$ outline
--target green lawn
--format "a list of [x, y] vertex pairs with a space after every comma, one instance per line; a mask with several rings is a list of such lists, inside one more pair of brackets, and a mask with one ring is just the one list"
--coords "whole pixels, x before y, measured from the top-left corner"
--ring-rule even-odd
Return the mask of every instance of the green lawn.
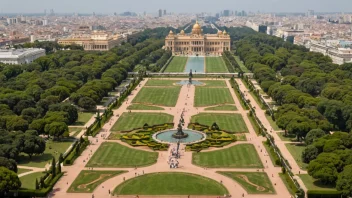
[[234, 104], [234, 101], [228, 88], [218, 88], [200, 87], [196, 87], [195, 93], [194, 106], [197, 107], [211, 106], [215, 105], [228, 104]]
[[86, 170], [82, 170], [80, 173], [71, 185], [67, 191], [67, 192], [72, 193], [90, 193], [94, 191], [97, 186], [98, 186], [105, 181], [113, 177], [126, 172], [128, 171], [98, 171]]
[[303, 145], [287, 144], [285, 144], [285, 145], [299, 166], [302, 170], [306, 170], [308, 165], [309, 164], [304, 163], [302, 160], [302, 153], [305, 148], [305, 146]]
[[250, 116], [249, 112], [248, 114], [247, 112], [247, 116], [253, 128], [257, 135], [261, 135], [260, 132], [260, 128], [258, 124], [253, 116]]
[[237, 139], [237, 141], [247, 141], [247, 138], [245, 134], [242, 134], [238, 133], [240, 134], [235, 134], [235, 135]]
[[192, 163], [199, 166], [203, 167], [214, 168], [262, 168], [263, 165], [253, 145], [251, 144], [239, 144], [228, 148], [215, 151], [205, 152], [193, 153], [192, 158]]
[[33, 173], [20, 177], [21, 184], [22, 182], [21, 188], [34, 189], [35, 189], [35, 180], [37, 179], [39, 183], [39, 181], [40, 177], [44, 176], [44, 173], [40, 172], [35, 172], [37, 173]]
[[59, 142], [55, 141], [47, 141], [46, 144], [46, 148], [43, 154], [41, 155], [33, 155], [31, 160], [28, 155], [21, 153], [17, 161], [18, 165], [22, 166], [26, 166], [44, 168], [44, 167], [47, 163], [51, 163], [53, 157], [55, 157], [57, 162], [59, 157], [60, 153], [65, 153], [65, 152], [73, 142], [74, 139], [67, 139], [67, 140]]
[[272, 117], [269, 115], [265, 114], [265, 115], [271, 126], [274, 130], [274, 131], [278, 131], [281, 130], [277, 125], [275, 121], [273, 121]]
[[139, 128], [143, 127], [146, 122], [149, 126], [153, 125], [167, 123], [172, 123], [173, 121], [173, 116], [169, 114], [161, 113], [136, 113], [132, 112], [130, 113], [124, 112], [120, 117], [115, 123], [112, 128], [111, 131], [126, 131], [131, 130], [135, 128]]
[[225, 87], [227, 86], [225, 81], [221, 80], [201, 80], [202, 83], [205, 83], [205, 87]]
[[234, 56], [235, 59], [238, 64], [242, 70], [243, 72], [247, 73], [251, 73], [243, 63], [238, 56]]
[[189, 173], [175, 173], [156, 173], [139, 176], [135, 178], [130, 179], [121, 184], [114, 189], [114, 194], [123, 195], [221, 195], [228, 194], [227, 189], [221, 184], [217, 181], [201, 176]]
[[279, 173], [279, 175], [283, 182], [287, 188], [291, 195], [295, 195], [295, 194], [298, 190], [297, 188], [287, 173], [287, 171], [285, 174], [281, 173]]
[[94, 154], [85, 167], [116, 167], [120, 168], [135, 167], [139, 167], [148, 166], [156, 163], [158, 156], [158, 152], [151, 152], [134, 149], [127, 147], [117, 143], [105, 142], [99, 148]]
[[19, 175], [23, 173], [27, 173], [26, 172], [32, 171], [32, 169], [28, 169], [18, 168], [17, 173]]
[[146, 84], [145, 86], [176, 86], [173, 84], [181, 81], [175, 80], [167, 80], [153, 79], [149, 79]]
[[95, 113], [89, 112], [79, 112], [78, 115], [78, 120], [72, 125], [75, 126], [84, 126], [91, 118]]
[[185, 65], [186, 65], [188, 57], [180, 57], [175, 56], [172, 60], [167, 67], [164, 72], [184, 72]]
[[128, 110], [164, 110], [164, 108], [155, 106], [151, 106], [140, 104], [133, 104], [127, 107]]
[[193, 123], [197, 122], [201, 124], [211, 126], [215, 121], [222, 131], [223, 130], [224, 130], [232, 132], [248, 132], [247, 126], [246, 125], [241, 115], [242, 114], [212, 113], [202, 113], [192, 116], [191, 121]]
[[301, 174], [297, 176], [299, 176], [303, 182], [305, 186], [308, 190], [314, 190], [325, 191], [323, 190], [330, 191], [336, 191], [335, 186], [331, 185], [329, 185], [323, 184], [309, 175], [307, 174]]
[[181, 87], [179, 86], [177, 87], [160, 88], [156, 87], [143, 87], [139, 92], [132, 102], [135, 103], [139, 103], [147, 105], [157, 105], [164, 106], [173, 107], [176, 105], [179, 95]]
[[281, 163], [279, 158], [272, 147], [265, 141], [263, 141], [263, 144], [267, 152], [268, 153], [273, 165], [277, 167], [280, 167], [280, 163]]
[[69, 127], [69, 133], [75, 132], [74, 133], [72, 136], [72, 137], [76, 137], [83, 129], [82, 127]]
[[237, 106], [231, 105], [219, 105], [221, 106], [211, 107], [205, 108], [205, 110], [212, 111], [235, 111], [239, 110], [235, 107]]
[[216, 172], [218, 173], [228, 177], [234, 180], [240, 184], [247, 192], [249, 194], [275, 194], [275, 190], [267, 174], [262, 172]]
[[222, 57], [206, 57], [206, 73], [228, 73], [228, 71], [224, 62], [222, 59]]

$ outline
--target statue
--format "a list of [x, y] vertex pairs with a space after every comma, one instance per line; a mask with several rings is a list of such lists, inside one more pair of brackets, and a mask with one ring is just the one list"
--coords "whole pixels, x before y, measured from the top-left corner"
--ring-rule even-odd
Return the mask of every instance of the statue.
[[179, 139], [185, 138], [188, 137], [188, 134], [183, 132], [182, 127], [184, 121], [183, 116], [181, 113], [181, 117], [177, 128], [177, 132], [172, 135], [174, 138]]
[[193, 74], [192, 75], [192, 70], [191, 68], [189, 75], [189, 84], [192, 84], [192, 80]]

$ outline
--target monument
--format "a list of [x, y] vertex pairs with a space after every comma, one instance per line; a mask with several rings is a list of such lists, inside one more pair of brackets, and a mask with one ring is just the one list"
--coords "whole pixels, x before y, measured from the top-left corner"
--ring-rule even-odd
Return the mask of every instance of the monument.
[[173, 138], [180, 139], [187, 138], [188, 136], [188, 134], [183, 132], [182, 127], [182, 123], [184, 122], [183, 115], [182, 113], [181, 116], [177, 129], [177, 132], [172, 135]]
[[[189, 84], [192, 84], [192, 80], [193, 74], [192, 73], [192, 69], [190, 69], [189, 78]], [[181, 116], [182, 116], [182, 115], [181, 114]]]

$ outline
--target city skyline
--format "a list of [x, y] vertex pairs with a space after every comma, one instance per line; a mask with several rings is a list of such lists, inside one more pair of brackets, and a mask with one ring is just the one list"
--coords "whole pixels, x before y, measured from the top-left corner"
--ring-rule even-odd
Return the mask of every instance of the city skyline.
[[224, 10], [243, 10], [257, 12], [305, 12], [309, 9], [315, 10], [317, 12], [349, 12], [350, 2], [349, 0], [337, 0], [338, 3], [332, 4], [327, 0], [312, 0], [308, 1], [300, 0], [293, 1], [285, 0], [260, 0], [242, 1], [236, 0], [232, 1], [224, 0], [219, 0], [215, 2], [206, 2], [198, 0], [190, 1], [183, 0], [173, 1], [168, 1], [154, 0], [153, 3], [146, 4], [141, 0], [131, 0], [127, 2], [116, 2], [109, 0], [102, 0], [97, 4], [90, 0], [80, 0], [70, 1], [66, 0], [58, 1], [35, 0], [35, 4], [31, 1], [19, 0], [15, 2], [7, 0], [1, 4], [0, 13], [44, 13], [44, 9], [48, 14], [52, 8], [57, 13], [89, 13], [106, 14], [118, 12], [130, 11], [140, 13], [146, 12], [151, 13], [157, 13], [159, 9], [165, 9], [169, 12], [180, 13], [209, 12], [214, 13]]

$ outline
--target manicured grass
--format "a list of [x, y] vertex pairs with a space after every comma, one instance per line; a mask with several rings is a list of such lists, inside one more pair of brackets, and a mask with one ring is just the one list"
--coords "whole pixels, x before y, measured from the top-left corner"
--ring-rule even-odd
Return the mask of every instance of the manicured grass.
[[77, 192], [78, 193], [90, 193], [94, 191], [97, 186], [98, 186], [105, 181], [113, 177], [126, 172], [128, 171], [100, 171], [82, 170], [80, 173], [71, 185], [67, 191], [68, 192], [73, 193]]
[[205, 85], [203, 86], [208, 87], [226, 87], [226, 82], [222, 80], [201, 80], [202, 83], [205, 83]]
[[27, 173], [26, 172], [32, 171], [32, 169], [28, 169], [18, 168], [17, 173], [19, 175], [23, 173]]
[[153, 79], [149, 79], [146, 84], [145, 86], [176, 86], [173, 84], [181, 81], [173, 80], [167, 80]]
[[302, 153], [305, 148], [305, 146], [303, 145], [287, 144], [285, 144], [285, 145], [295, 160], [296, 162], [302, 170], [306, 170], [308, 165], [309, 164], [304, 163], [302, 160]]
[[228, 71], [223, 60], [222, 61], [222, 57], [206, 57], [206, 73], [228, 73]]
[[137, 167], [148, 166], [157, 162], [158, 152], [151, 152], [134, 149], [127, 147], [117, 143], [108, 142], [104, 142], [94, 154], [85, 167], [116, 167], [120, 168], [125, 167]]
[[41, 155], [34, 155], [30, 160], [29, 156], [22, 153], [19, 157], [17, 163], [18, 161], [18, 165], [22, 166], [26, 166], [44, 168], [44, 167], [47, 163], [51, 163], [53, 157], [55, 157], [56, 161], [58, 160], [60, 153], [65, 153], [65, 152], [73, 142], [75, 140], [73, 139], [68, 139], [60, 142], [54, 141], [47, 141], [46, 144], [46, 148], [43, 154]]
[[20, 177], [21, 184], [22, 182], [21, 188], [34, 189], [35, 189], [35, 180], [37, 179], [39, 183], [39, 181], [40, 177], [44, 176], [44, 173], [40, 172], [35, 172], [37, 173], [33, 173]]
[[155, 87], [146, 87], [142, 88], [132, 102], [135, 103], [139, 103], [147, 105], [157, 105], [164, 106], [173, 107], [176, 105], [179, 95], [181, 87], [180, 86], [178, 87], [159, 88]]
[[228, 148], [214, 151], [206, 152], [193, 153], [192, 158], [192, 163], [199, 166], [203, 167], [214, 168], [262, 168], [263, 165], [253, 145], [251, 144], [239, 144]]
[[151, 106], [140, 104], [133, 104], [127, 107], [128, 110], [164, 110], [164, 108], [155, 106]]
[[237, 141], [247, 141], [247, 138], [245, 134], [235, 134]]
[[291, 195], [295, 195], [295, 194], [298, 190], [297, 188], [287, 173], [283, 174], [284, 173], [279, 173], [279, 175], [283, 182], [287, 188]]
[[329, 185], [323, 184], [309, 175], [307, 174], [299, 174], [298, 176], [300, 177], [303, 182], [305, 186], [308, 190], [317, 190], [322, 191], [320, 190], [332, 191], [336, 191], [335, 186], [333, 185]]
[[73, 133], [74, 134], [70, 136], [75, 137], [84, 129], [82, 127], [69, 127], [69, 133]]
[[153, 125], [167, 123], [172, 123], [173, 121], [173, 116], [168, 114], [162, 113], [133, 113], [135, 112], [128, 113], [124, 112], [113, 126], [111, 130], [112, 131], [124, 131], [131, 130], [135, 128], [142, 128], [146, 122], [149, 126]]
[[201, 113], [194, 116], [192, 116], [191, 121], [193, 123], [197, 122], [201, 124], [211, 126], [215, 121], [221, 130], [225, 130], [231, 132], [248, 132], [247, 126], [246, 125], [241, 115], [242, 114], [228, 114], [222, 113], [224, 114], [218, 113]]
[[234, 104], [234, 101], [228, 88], [216, 88], [200, 87], [196, 87], [195, 93], [194, 106], [197, 107], [211, 106], [215, 105], [228, 104]]
[[148, 174], [136, 177], [128, 180], [118, 186], [114, 190], [114, 194], [123, 195], [221, 195], [228, 194], [227, 189], [221, 184], [217, 181], [201, 176], [189, 173], [175, 173], [158, 173]]
[[228, 177], [234, 180], [240, 184], [247, 192], [249, 194], [274, 194], [275, 190], [267, 174], [262, 172], [216, 172], [218, 173]]
[[234, 56], [235, 59], [238, 64], [242, 70], [243, 72], [247, 73], [251, 73], [251, 71], [247, 69], [247, 68], [243, 63], [238, 56]]
[[219, 105], [221, 106], [211, 107], [205, 108], [205, 110], [214, 111], [237, 111], [237, 110], [236, 106], [232, 105]]
[[275, 121], [273, 121], [272, 117], [269, 115], [265, 114], [265, 115], [271, 126], [274, 130], [274, 131], [278, 131], [281, 130], [277, 125]]
[[77, 126], [84, 126], [91, 118], [95, 113], [89, 112], [79, 112], [78, 115], [78, 120], [72, 125]]
[[172, 60], [167, 67], [164, 72], [184, 72], [184, 69], [187, 62], [188, 57], [178, 57], [174, 56]]
[[265, 110], [265, 108], [261, 101], [260, 100], [257, 96], [257, 95], [254, 94], [253, 91], [251, 91], [249, 92], [252, 97], [261, 109]]

